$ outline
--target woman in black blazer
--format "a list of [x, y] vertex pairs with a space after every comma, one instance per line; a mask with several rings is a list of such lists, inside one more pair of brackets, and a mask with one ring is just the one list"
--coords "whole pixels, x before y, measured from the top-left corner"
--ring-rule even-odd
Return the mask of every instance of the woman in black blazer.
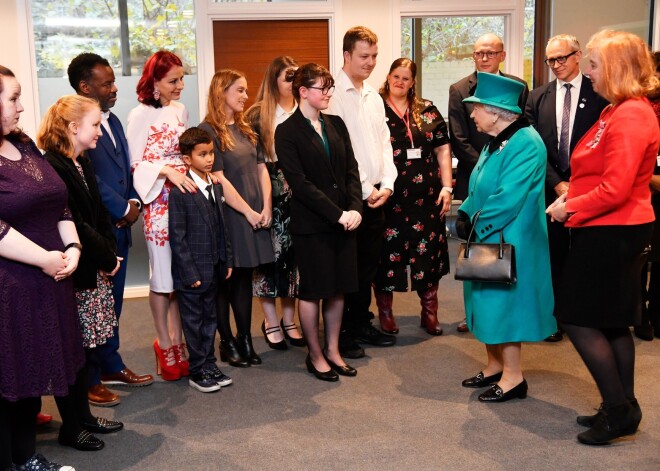
[[[111, 278], [119, 268], [120, 260], [116, 255], [116, 242], [113, 234], [109, 215], [102, 203], [91, 161], [82, 154], [87, 149], [94, 148], [101, 133], [101, 111], [96, 101], [78, 95], [69, 95], [61, 98], [47, 111], [38, 133], [38, 145], [46, 151], [45, 157], [66, 185], [68, 192], [68, 207], [81, 243], [74, 246], [81, 251], [78, 267], [73, 275], [77, 310], [82, 332], [82, 343], [88, 360], [93, 349], [114, 335], [114, 328], [117, 324], [114, 308]], [[87, 398], [88, 370], [86, 363], [79, 373], [68, 397], [55, 399], [64, 421], [59, 436], [59, 443], [82, 450], [100, 450], [105, 444], [89, 433], [108, 433], [121, 430], [123, 423], [112, 421], [91, 415]]]
[[[293, 83], [293, 94], [299, 102], [299, 109], [287, 120], [278, 126], [275, 133], [275, 149], [293, 193], [290, 224], [300, 277], [299, 296], [299, 316], [309, 350], [306, 362], [307, 370], [321, 380], [338, 381], [337, 373], [347, 376], [355, 376], [357, 371], [345, 363], [339, 354], [338, 341], [344, 302], [344, 293], [358, 291], [355, 231], [361, 221], [361, 188], [357, 164], [351, 146], [349, 134], [341, 118], [319, 113], [327, 107], [334, 88], [334, 80], [326, 69], [316, 64], [307, 64], [296, 71]], [[319, 315], [319, 304], [321, 300], [325, 330], [325, 349], [321, 349], [318, 337]]]

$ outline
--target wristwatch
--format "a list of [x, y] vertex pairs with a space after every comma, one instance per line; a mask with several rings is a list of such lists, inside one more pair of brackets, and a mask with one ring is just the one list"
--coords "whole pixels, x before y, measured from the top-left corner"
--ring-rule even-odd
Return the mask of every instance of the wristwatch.
[[453, 187], [449, 187], [443, 186], [441, 190], [442, 191], [444, 190], [448, 192], [453, 195], [453, 191], [454, 191]]
[[83, 246], [79, 243], [75, 242], [71, 242], [73, 243], [70, 243], [66, 246], [64, 251], [68, 250], [70, 248], [75, 248], [82, 252]]

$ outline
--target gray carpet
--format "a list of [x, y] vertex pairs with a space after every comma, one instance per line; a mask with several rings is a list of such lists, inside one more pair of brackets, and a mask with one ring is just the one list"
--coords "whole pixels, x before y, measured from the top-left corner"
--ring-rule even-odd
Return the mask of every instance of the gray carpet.
[[[170, 384], [159, 380], [143, 389], [116, 388], [123, 402], [111, 409], [92, 409], [99, 415], [125, 422], [125, 431], [102, 437], [107, 445], [101, 452], [81, 452], [57, 445], [59, 418], [52, 398], [44, 398], [44, 410], [57, 416], [54, 422], [40, 429], [37, 450], [58, 463], [73, 465], [78, 470], [356, 470], [660, 470], [660, 398], [657, 379], [660, 362], [660, 338], [652, 342], [637, 341], [637, 394], [644, 416], [638, 434], [608, 447], [588, 447], [578, 444], [574, 436], [583, 429], [575, 423], [575, 415], [591, 413], [600, 400], [597, 389], [569, 341], [523, 345], [524, 374], [530, 385], [528, 398], [500, 404], [482, 404], [476, 399], [480, 391], [461, 388], [461, 380], [478, 372], [485, 361], [485, 348], [470, 335], [456, 333], [456, 326], [463, 316], [461, 285], [450, 274], [440, 282], [440, 315], [446, 334], [433, 338], [420, 329], [416, 294], [395, 294], [395, 309], [401, 329], [396, 346], [389, 348], [367, 348], [367, 358], [349, 362], [360, 371], [356, 378], [342, 378], [337, 384], [318, 381], [304, 369], [305, 349], [293, 348], [283, 352], [269, 350], [258, 330], [264, 315], [255, 301], [252, 333], [256, 350], [261, 354], [265, 364], [243, 370], [220, 363], [220, 368], [234, 379], [234, 384], [215, 394], [202, 394], [189, 387], [184, 379]], [[134, 371], [155, 373], [152, 346], [154, 331], [146, 299], [127, 300], [121, 324], [122, 352], [126, 362]]]

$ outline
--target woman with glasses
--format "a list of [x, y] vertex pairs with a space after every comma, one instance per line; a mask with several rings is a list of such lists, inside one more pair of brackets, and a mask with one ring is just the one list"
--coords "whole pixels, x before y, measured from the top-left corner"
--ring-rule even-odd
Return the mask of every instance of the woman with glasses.
[[[287, 347], [285, 337], [293, 346], [305, 346], [304, 340], [299, 333], [294, 321], [295, 311], [295, 299], [297, 295], [297, 271], [294, 259], [293, 245], [289, 228], [291, 190], [283, 175], [280, 164], [275, 153], [274, 140], [275, 129], [295, 112], [297, 105], [292, 93], [292, 82], [295, 71], [298, 67], [292, 57], [281, 56], [274, 59], [268, 67], [257, 96], [257, 102], [245, 113], [248, 120], [259, 137], [259, 143], [266, 158], [266, 164], [270, 176], [272, 191], [273, 220], [271, 230], [271, 236], [275, 257], [275, 263], [261, 266], [255, 270], [253, 281], [253, 295], [260, 298], [261, 304], [265, 319], [262, 325], [262, 331], [265, 339], [270, 348], [284, 351]], [[279, 324], [275, 304], [275, 298], [280, 298], [283, 316]]]
[[[245, 119], [244, 108], [247, 97], [247, 82], [244, 75], [232, 69], [222, 69], [215, 73], [210, 84], [207, 105], [207, 114], [204, 121], [198, 126], [213, 135], [215, 160], [212, 171], [222, 184], [226, 202], [226, 220], [233, 252], [233, 271], [231, 277], [219, 291], [217, 304], [221, 359], [236, 367], [247, 367], [261, 364], [262, 360], [254, 350], [250, 333], [252, 314], [252, 281], [254, 268], [275, 261], [269, 230], [272, 218], [271, 180], [262, 154], [257, 149], [258, 137]], [[234, 314], [237, 331], [236, 339], [232, 334], [229, 316], [230, 305]]]
[[398, 173], [393, 194], [385, 206], [386, 230], [380, 264], [376, 277], [374, 289], [381, 328], [387, 333], [396, 334], [399, 330], [392, 311], [393, 291], [408, 291], [408, 265], [410, 269], [410, 284], [420, 297], [421, 311], [421, 326], [431, 335], [441, 335], [443, 331], [437, 319], [438, 302], [437, 293], [439, 279], [449, 271], [448, 247], [445, 232], [445, 215], [451, 207], [452, 191], [452, 178], [451, 155], [446, 124], [438, 109], [430, 102], [417, 97], [415, 91], [416, 64], [408, 58], [401, 58], [394, 61], [380, 93], [385, 103], [385, 109], [392, 142], [394, 160]]
[[[293, 192], [291, 207], [291, 228], [300, 278], [299, 293], [299, 316], [309, 351], [306, 361], [307, 370], [321, 380], [338, 381], [338, 375], [355, 376], [357, 371], [345, 363], [339, 354], [338, 343], [344, 304], [344, 293], [357, 291], [357, 249], [354, 231], [360, 224], [362, 207], [360, 179], [348, 132], [340, 117], [320, 113], [327, 108], [334, 89], [334, 80], [326, 69], [316, 64], [306, 64], [295, 72], [292, 91], [300, 105], [293, 116], [277, 127], [275, 134], [275, 148], [286, 178]], [[325, 345], [322, 350], [319, 340], [319, 306], [321, 302], [324, 322]]]
[[600, 119], [583, 137], [576, 146], [571, 157], [571, 175], [568, 191], [546, 209], [553, 219], [564, 223], [570, 230], [571, 243], [556, 301], [555, 315], [577, 350], [595, 381], [602, 398], [601, 406], [595, 415], [577, 416], [577, 423], [589, 429], [577, 435], [579, 442], [590, 445], [603, 445], [616, 438], [636, 433], [643, 414], [635, 396], [634, 372], [635, 362], [635, 347], [629, 327], [639, 323], [641, 315], [640, 273], [648, 254], [652, 236], [654, 216], [649, 186], [654, 170], [660, 139], [656, 116], [646, 96], [658, 90], [660, 83], [655, 74], [655, 65], [647, 45], [641, 38], [628, 32], [604, 30], [593, 35], [587, 45], [590, 67], [589, 76], [595, 91], [611, 103], [600, 115]]

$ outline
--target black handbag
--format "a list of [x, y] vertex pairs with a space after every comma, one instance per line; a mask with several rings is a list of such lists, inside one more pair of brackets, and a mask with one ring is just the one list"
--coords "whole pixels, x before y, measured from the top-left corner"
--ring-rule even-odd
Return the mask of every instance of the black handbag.
[[474, 232], [481, 210], [475, 216], [470, 233], [466, 242], [460, 244], [456, 265], [455, 274], [456, 280], [513, 284], [517, 281], [516, 272], [515, 247], [511, 244], [505, 244], [502, 230], [500, 230], [500, 243], [479, 243], [473, 242]]

